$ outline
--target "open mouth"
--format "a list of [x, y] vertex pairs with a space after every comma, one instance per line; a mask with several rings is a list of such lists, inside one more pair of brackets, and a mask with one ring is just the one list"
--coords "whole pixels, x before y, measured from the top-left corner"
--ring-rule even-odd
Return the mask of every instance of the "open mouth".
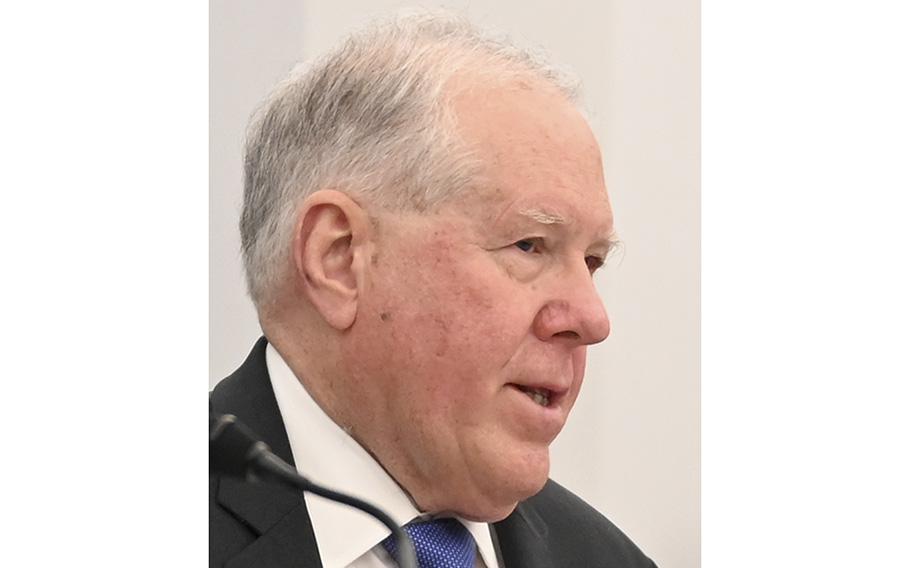
[[533, 388], [521, 385], [512, 385], [523, 392], [531, 398], [536, 403], [541, 406], [545, 407], [549, 407], [552, 393], [548, 389], [540, 388]]

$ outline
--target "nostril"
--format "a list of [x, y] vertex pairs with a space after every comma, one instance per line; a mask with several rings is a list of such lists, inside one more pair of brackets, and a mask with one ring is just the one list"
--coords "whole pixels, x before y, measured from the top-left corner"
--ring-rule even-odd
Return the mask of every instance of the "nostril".
[[577, 332], [569, 330], [559, 332], [555, 334], [555, 337], [560, 337], [575, 340], [580, 339], [580, 335]]

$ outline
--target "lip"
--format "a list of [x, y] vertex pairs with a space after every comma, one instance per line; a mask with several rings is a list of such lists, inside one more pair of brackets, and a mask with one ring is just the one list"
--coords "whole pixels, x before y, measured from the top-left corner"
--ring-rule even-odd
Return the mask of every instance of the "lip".
[[[564, 426], [567, 413], [564, 408], [568, 389], [563, 388], [559, 389], [536, 385], [532, 386], [521, 383], [508, 383], [504, 389], [511, 400], [507, 408], [508, 412], [508, 417], [518, 425], [524, 437], [548, 443], [554, 439]], [[549, 405], [545, 407], [535, 403], [520, 387], [546, 389], [550, 391], [549, 400]]]
[[550, 407], [560, 406], [571, 387], [571, 383], [564, 384], [554, 381], [520, 380], [519, 381], [511, 382], [505, 386], [521, 389], [530, 389], [547, 390], [550, 394]]

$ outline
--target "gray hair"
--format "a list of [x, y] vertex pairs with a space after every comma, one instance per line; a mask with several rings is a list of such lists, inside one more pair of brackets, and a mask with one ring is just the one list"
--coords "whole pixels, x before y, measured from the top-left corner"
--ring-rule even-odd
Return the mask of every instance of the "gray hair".
[[244, 164], [244, 199], [240, 225], [242, 251], [250, 297], [259, 308], [269, 301], [287, 267], [298, 207], [305, 198], [319, 189], [336, 189], [369, 204], [391, 210], [426, 210], [473, 186], [482, 170], [480, 162], [458, 135], [448, 82], [459, 73], [489, 81], [541, 80], [557, 88], [571, 101], [577, 101], [577, 80], [551, 65], [539, 53], [518, 47], [504, 39], [485, 35], [463, 19], [448, 13], [422, 12], [371, 24], [321, 59], [297, 68], [276, 88], [254, 116], [247, 134]]

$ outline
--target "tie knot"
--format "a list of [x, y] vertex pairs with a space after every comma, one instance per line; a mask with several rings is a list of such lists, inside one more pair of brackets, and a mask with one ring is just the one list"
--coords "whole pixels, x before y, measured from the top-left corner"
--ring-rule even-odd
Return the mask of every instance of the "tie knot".
[[[420, 568], [473, 568], [475, 556], [475, 544], [473, 538], [466, 528], [456, 519], [447, 518], [430, 521], [413, 523], [403, 526], [404, 530], [412, 540]], [[397, 545], [394, 536], [390, 536], [380, 543], [397, 560]]]

